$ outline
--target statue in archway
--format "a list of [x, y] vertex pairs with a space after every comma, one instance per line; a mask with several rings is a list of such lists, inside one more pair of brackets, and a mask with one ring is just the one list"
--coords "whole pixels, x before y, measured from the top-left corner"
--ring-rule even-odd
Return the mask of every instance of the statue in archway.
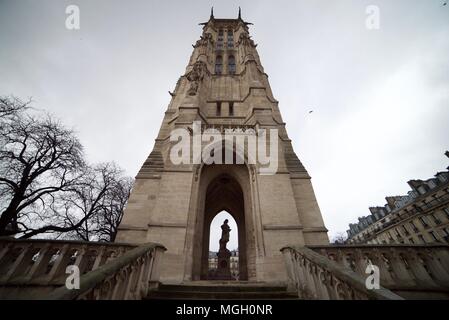
[[218, 262], [217, 271], [215, 277], [216, 279], [227, 280], [231, 280], [232, 278], [230, 270], [230, 260], [231, 252], [225, 247], [229, 241], [229, 236], [231, 229], [228, 224], [228, 219], [226, 219], [221, 227], [222, 233], [220, 240], [219, 239], [220, 248], [217, 254], [218, 258]]
[[220, 250], [227, 250], [226, 245], [228, 241], [229, 243], [229, 236], [231, 229], [228, 224], [228, 219], [226, 219], [221, 227], [222, 231], [222, 235], [220, 240], [219, 241], [220, 246]]

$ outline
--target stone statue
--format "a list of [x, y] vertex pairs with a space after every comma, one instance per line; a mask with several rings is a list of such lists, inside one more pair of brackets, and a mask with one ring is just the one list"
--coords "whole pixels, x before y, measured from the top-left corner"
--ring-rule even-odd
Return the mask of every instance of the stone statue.
[[232, 278], [230, 267], [230, 259], [231, 253], [226, 247], [228, 241], [229, 243], [229, 235], [231, 230], [228, 224], [228, 219], [226, 219], [221, 227], [222, 231], [222, 235], [220, 241], [219, 239], [220, 248], [217, 254], [218, 258], [218, 263], [217, 270], [215, 276], [216, 279], [225, 280], [231, 280]]
[[219, 241], [220, 246], [220, 250], [226, 250], [226, 245], [228, 241], [229, 243], [229, 235], [231, 230], [228, 224], [228, 219], [226, 219], [221, 227], [222, 231], [222, 235], [220, 240]]
[[207, 69], [206, 65], [201, 61], [197, 61], [194, 65], [192, 70], [186, 75], [187, 78], [190, 82], [190, 87], [188, 90], [188, 94], [191, 95], [196, 95], [199, 86], [199, 82], [202, 81], [205, 73], [205, 69]]

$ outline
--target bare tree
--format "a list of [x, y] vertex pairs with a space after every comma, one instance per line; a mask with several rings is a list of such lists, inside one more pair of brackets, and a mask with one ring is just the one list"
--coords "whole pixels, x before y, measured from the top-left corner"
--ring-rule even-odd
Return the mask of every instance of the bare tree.
[[78, 194], [76, 198], [80, 205], [77, 206], [84, 215], [90, 214], [88, 210], [96, 209], [91, 218], [74, 230], [76, 237], [83, 240], [114, 241], [117, 233], [118, 227], [122, 219], [125, 207], [131, 191], [133, 179], [123, 176], [123, 172], [114, 164], [110, 163], [106, 163], [95, 166], [92, 170], [92, 176], [95, 178], [91, 180], [91, 186], [87, 188], [86, 192]]
[[11, 119], [0, 118], [0, 235], [11, 235], [19, 233], [21, 227], [27, 229], [29, 224], [34, 221], [27, 221], [27, 217], [51, 204], [56, 194], [72, 189], [81, 175], [81, 171], [85, 164], [83, 159], [82, 146], [72, 132], [50, 117], [40, 117], [25, 115], [19, 115]]
[[347, 239], [347, 237], [345, 233], [341, 232], [338, 232], [333, 238], [331, 242], [333, 243], [331, 244], [345, 244]]
[[0, 96], [0, 117], [1, 119], [2, 117], [5, 122], [5, 118], [17, 115], [22, 112], [28, 109], [31, 102], [31, 100], [24, 102], [18, 98], [13, 96], [10, 97], [6, 96]]
[[19, 99], [1, 98], [0, 103], [4, 112], [0, 119], [0, 236], [10, 235], [23, 238], [46, 235], [87, 240], [114, 241], [132, 185], [132, 179], [124, 176], [122, 171], [113, 163], [104, 163], [89, 167], [84, 160], [82, 146], [72, 131], [66, 128], [49, 116], [31, 116], [25, 112], [29, 104], [22, 104]]

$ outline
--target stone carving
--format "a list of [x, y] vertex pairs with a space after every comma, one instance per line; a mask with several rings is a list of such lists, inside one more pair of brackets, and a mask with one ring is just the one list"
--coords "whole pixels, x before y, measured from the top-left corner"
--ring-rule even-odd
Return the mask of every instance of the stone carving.
[[194, 65], [192, 70], [186, 75], [187, 79], [190, 81], [190, 86], [188, 90], [188, 94], [191, 95], [196, 95], [197, 92], [199, 87], [199, 83], [203, 80], [207, 67], [204, 62], [200, 61], [197, 61]]
[[250, 46], [255, 47], [257, 46], [251, 38], [248, 33], [244, 32], [240, 34], [239, 39], [237, 43], [237, 45], [241, 45], [242, 44], [246, 46]]
[[229, 235], [231, 230], [228, 224], [228, 219], [226, 219], [221, 227], [222, 231], [222, 235], [220, 240], [219, 241], [220, 246], [220, 250], [227, 250], [226, 245], [228, 241], [229, 243]]
[[205, 33], [204, 36], [200, 36], [200, 39], [196, 41], [196, 44], [192, 46], [195, 48], [202, 46], [207, 46], [209, 42], [210, 43], [213, 45], [214, 40], [213, 42], [212, 34], [210, 33]]

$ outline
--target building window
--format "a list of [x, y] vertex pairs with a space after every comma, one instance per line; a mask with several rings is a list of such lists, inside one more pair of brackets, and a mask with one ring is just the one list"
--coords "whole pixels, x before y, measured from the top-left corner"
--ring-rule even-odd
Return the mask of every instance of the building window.
[[429, 226], [425, 218], [426, 217], [419, 217], [419, 219], [423, 226], [425, 228], [429, 227]]
[[429, 234], [433, 240], [433, 241], [438, 242], [440, 242], [436, 235], [434, 231], [430, 231]]
[[228, 70], [229, 74], [235, 74], [236, 70], [235, 59], [236, 58], [232, 55], [231, 54], [228, 58]]
[[445, 241], [449, 243], [449, 228], [445, 228], [441, 229], [441, 232]]
[[229, 115], [232, 116], [234, 115], [234, 102], [229, 102]]
[[415, 243], [413, 239], [414, 238], [410, 238], [408, 239], [409, 243], [414, 244]]
[[434, 214], [436, 213], [432, 214], [432, 217], [436, 225], [437, 225], [441, 224], [441, 220]]
[[223, 65], [223, 60], [222, 56], [218, 55], [216, 58], [215, 65], [215, 72], [216, 74], [220, 74], [222, 73]]
[[217, 49], [223, 49], [223, 37], [224, 33], [222, 29], [220, 29], [218, 34], [217, 43]]
[[416, 226], [413, 221], [410, 221], [410, 225], [412, 226], [412, 230], [415, 232], [418, 232], [418, 228]]
[[216, 113], [217, 116], [221, 116], [221, 102], [217, 102], [217, 106]]
[[445, 212], [445, 213], [448, 219], [449, 219], [449, 208], [447, 207], [442, 210]]
[[229, 48], [233, 48], [234, 46], [233, 31], [231, 30], [229, 30], [227, 34], [227, 40], [228, 42], [227, 47]]
[[404, 224], [403, 226], [402, 224], [402, 228], [404, 231], [405, 235], [408, 235], [409, 233], [409, 232]]

